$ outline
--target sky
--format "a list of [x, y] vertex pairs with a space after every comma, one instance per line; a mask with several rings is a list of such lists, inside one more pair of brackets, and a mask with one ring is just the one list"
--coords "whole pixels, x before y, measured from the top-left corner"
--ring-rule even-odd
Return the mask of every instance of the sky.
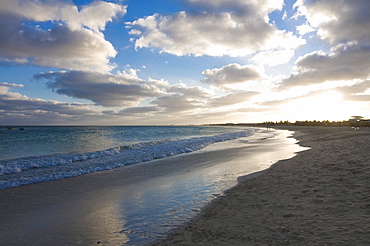
[[270, 121], [287, 121], [318, 120], [341, 121], [356, 115], [370, 119], [370, 0], [364, 0], [126, 0], [107, 1], [74, 0], [0, 0], [0, 125], [169, 125], [227, 123], [252, 123]]

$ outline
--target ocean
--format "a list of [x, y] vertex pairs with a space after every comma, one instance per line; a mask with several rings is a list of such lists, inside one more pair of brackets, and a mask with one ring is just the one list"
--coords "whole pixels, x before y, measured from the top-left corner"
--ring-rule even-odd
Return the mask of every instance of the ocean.
[[0, 189], [39, 182], [65, 178], [135, 164], [166, 157], [196, 151], [216, 142], [224, 141], [252, 135], [255, 130], [230, 127], [192, 126], [38, 126], [28, 127], [8, 128], [4, 127], [0, 128]]
[[[290, 132], [242, 127], [188, 126], [60, 126], [32, 127], [10, 129], [0, 127], [0, 198], [3, 202], [0, 212], [0, 229], [3, 234], [3, 243], [23, 245], [31, 241], [35, 244], [46, 245], [57, 241], [62, 245], [91, 245], [99, 243], [106, 245], [144, 245], [164, 238], [173, 230], [181, 226], [199, 213], [203, 207], [216, 198], [223, 195], [224, 191], [236, 185], [239, 177], [264, 170], [280, 160], [293, 157], [297, 151], [302, 150], [293, 138], [288, 138]], [[17, 216], [8, 219], [9, 211]]]

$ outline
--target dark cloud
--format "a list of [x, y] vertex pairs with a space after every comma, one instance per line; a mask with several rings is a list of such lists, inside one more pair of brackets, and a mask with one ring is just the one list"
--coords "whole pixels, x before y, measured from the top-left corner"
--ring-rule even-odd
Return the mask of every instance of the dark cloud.
[[91, 105], [81, 104], [72, 104], [54, 101], [48, 101], [40, 99], [30, 98], [24, 96], [20, 96], [20, 95], [16, 97], [8, 95], [0, 95], [0, 109], [5, 110], [9, 113], [10, 112], [27, 112], [25, 111], [31, 112], [40, 111], [53, 112], [58, 114], [71, 115], [81, 115], [96, 114], [100, 111], [98, 111], [91, 109]]
[[370, 5], [370, 1], [366, 0], [324, 0], [326, 1], [318, 0], [299, 1], [298, 5], [299, 9], [306, 17], [312, 26], [319, 28], [318, 34], [324, 39], [333, 44], [344, 43], [355, 41], [359, 43], [368, 42], [370, 41], [369, 36], [370, 17], [369, 13]]
[[107, 107], [123, 107], [136, 106], [142, 100], [147, 98], [159, 96], [163, 94], [155, 84], [151, 84], [125, 73], [113, 75], [94, 72], [71, 71], [69, 72], [53, 72], [42, 74], [38, 74], [33, 77], [36, 79], [46, 79], [48, 87], [53, 89], [59, 94], [61, 94], [76, 98], [84, 99], [88, 99], [99, 105]]
[[36, 98], [30, 98], [21, 94], [12, 92], [8, 92], [4, 93], [0, 93], [0, 121], [4, 124], [70, 124], [74, 122], [79, 123], [85, 122], [91, 119], [102, 115], [99, 109], [93, 108], [92, 105], [80, 104], [75, 103], [73, 104], [49, 100], [49, 101]]
[[198, 108], [202, 108], [203, 104], [205, 103], [198, 99], [193, 99], [185, 96], [183, 95], [168, 95], [170, 96], [165, 96], [157, 98], [156, 100], [152, 101], [152, 104], [162, 108], [165, 113], [176, 113], [194, 110]]
[[[370, 80], [365, 80], [350, 86], [345, 86], [337, 88], [335, 90], [340, 92], [344, 96], [344, 100], [349, 101], [351, 101], [370, 102]], [[367, 95], [366, 91], [368, 91]]]
[[172, 86], [168, 86], [167, 91], [170, 94], [157, 98], [150, 103], [156, 106], [162, 108], [164, 113], [176, 113], [189, 111], [203, 108], [208, 100], [213, 96], [200, 86], [192, 87], [186, 87], [183, 85], [174, 85]]
[[254, 67], [250, 66], [244, 66], [233, 63], [235, 64], [230, 64], [218, 69], [217, 68], [213, 69], [206, 69], [202, 74], [207, 78], [202, 80], [202, 82], [218, 87], [224, 87], [228, 85], [241, 83], [244, 82], [256, 80], [260, 78], [261, 76]]
[[353, 45], [351, 46], [339, 46], [335, 48], [331, 54], [326, 54], [322, 52], [316, 52], [306, 55], [298, 60], [296, 63], [297, 69], [297, 73], [282, 81], [279, 89], [287, 89], [296, 86], [306, 86], [308, 85], [322, 83], [326, 81], [334, 81], [358, 79], [365, 79], [370, 73], [370, 46]]
[[117, 114], [125, 116], [132, 115], [137, 115], [150, 114], [155, 113], [161, 111], [161, 108], [156, 107], [152, 106], [148, 106], [144, 107], [135, 107], [127, 108], [123, 110], [122, 110]]
[[342, 0], [339, 2], [335, 0], [328, 0], [324, 1], [318, 0], [311, 0], [309, 1], [301, 0], [296, 3], [301, 14], [306, 17], [310, 25], [318, 29], [317, 34], [331, 45], [331, 49], [329, 53], [319, 51], [308, 54], [298, 59], [296, 63], [296, 69], [289, 78], [282, 81], [279, 89], [288, 89], [295, 86], [304, 86], [322, 83], [328, 81], [338, 81], [360, 79], [366, 79], [370, 73], [370, 32], [368, 31], [370, 24], [370, 17], [369, 13], [370, 5], [370, 1], [364, 0]]
[[190, 98], [205, 99], [209, 98], [211, 95], [208, 91], [203, 88], [199, 86], [189, 87], [184, 86], [186, 85], [181, 84], [179, 85], [172, 85], [167, 87], [166, 90], [169, 93], [171, 93], [183, 95]]
[[259, 94], [261, 94], [259, 92], [247, 91], [245, 92], [239, 92], [231, 93], [227, 95], [222, 97], [214, 98], [213, 99], [209, 101], [209, 106], [212, 107], [220, 107], [232, 105], [248, 101], [250, 98]]

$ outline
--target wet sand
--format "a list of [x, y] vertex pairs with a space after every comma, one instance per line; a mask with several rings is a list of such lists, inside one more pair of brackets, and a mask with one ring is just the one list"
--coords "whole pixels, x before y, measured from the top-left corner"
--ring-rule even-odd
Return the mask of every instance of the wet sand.
[[204, 209], [202, 214], [198, 216], [189, 224], [173, 233], [167, 240], [158, 243], [155, 245], [357, 245], [370, 245], [370, 129], [366, 129], [311, 127], [284, 127], [297, 132], [293, 136], [300, 141], [300, 145], [312, 148], [290, 159], [281, 161], [262, 173], [248, 177], [236, 187], [230, 190], [223, 196]]
[[266, 169], [278, 160], [292, 157], [300, 148], [293, 139], [285, 137], [291, 133], [281, 130], [274, 138], [274, 134], [257, 133], [250, 137], [214, 144], [203, 150], [191, 153], [111, 170], [47, 182], [38, 183], [0, 190], [0, 245], [125, 245], [141, 245], [166, 236], [168, 231], [181, 225], [198, 214], [201, 208], [228, 189], [236, 185], [236, 177]]

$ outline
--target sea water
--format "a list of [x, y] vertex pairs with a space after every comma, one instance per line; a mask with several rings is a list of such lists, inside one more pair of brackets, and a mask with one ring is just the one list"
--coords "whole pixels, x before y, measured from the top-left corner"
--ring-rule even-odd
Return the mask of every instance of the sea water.
[[[106, 185], [100, 190], [94, 191], [94, 195], [81, 193], [81, 200], [71, 200], [67, 203], [52, 203], [47, 209], [54, 212], [44, 216], [40, 216], [44, 211], [37, 208], [25, 216], [16, 217], [11, 222], [0, 215], [0, 221], [8, 237], [1, 240], [20, 244], [31, 241], [35, 244], [46, 245], [57, 240], [61, 245], [94, 244], [100, 243], [108, 245], [143, 245], [166, 237], [170, 231], [182, 225], [198, 214], [201, 208], [230, 188], [236, 185], [238, 177], [266, 169], [279, 160], [293, 157], [294, 153], [302, 150], [292, 138], [287, 138], [291, 133], [241, 127], [181, 126], [143, 126], [93, 127], [24, 127], [25, 130], [0, 128], [0, 188], [5, 192], [6, 188], [81, 175], [121, 167], [121, 169], [104, 173], [109, 176], [118, 173], [122, 179], [123, 185], [115, 186]], [[152, 160], [173, 156], [184, 153], [188, 162], [181, 162], [181, 158], [170, 158], [157, 162], [146, 162]], [[73, 213], [77, 210], [85, 211], [85, 206], [89, 210], [76, 221]], [[41, 225], [50, 225], [46, 234]], [[105, 174], [95, 173], [89, 176], [93, 178]], [[67, 222], [74, 226], [59, 226]], [[173, 171], [166, 171], [165, 164]], [[76, 210], [69, 207], [76, 206]], [[29, 233], [18, 234], [24, 231]]]
[[40, 126], [36, 127], [8, 128], [4, 127], [0, 128], [0, 189], [38, 182], [60, 179], [135, 164], [166, 157], [199, 150], [213, 143], [235, 139], [252, 135], [256, 131], [248, 128], [205, 126], [65, 126], [61, 127], [53, 126]]

